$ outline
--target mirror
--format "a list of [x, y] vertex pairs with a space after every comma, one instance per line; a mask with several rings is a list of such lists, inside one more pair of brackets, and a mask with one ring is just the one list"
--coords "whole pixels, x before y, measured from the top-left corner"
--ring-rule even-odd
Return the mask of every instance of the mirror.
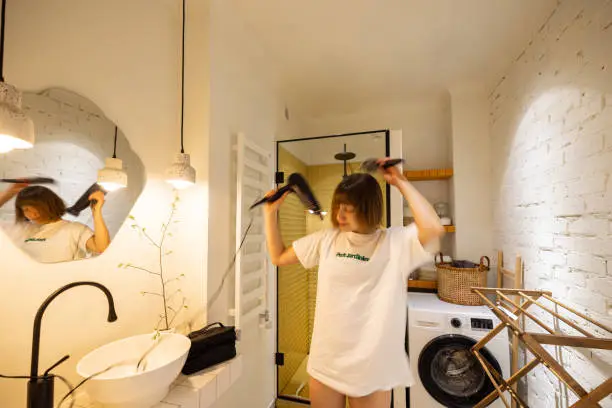
[[[145, 175], [143, 163], [133, 151], [121, 130], [117, 129], [117, 141], [115, 145], [115, 126], [93, 102], [77, 94], [63, 89], [54, 88], [38, 93], [23, 93], [23, 109], [35, 123], [36, 141], [33, 148], [26, 150], [14, 150], [0, 155], [0, 179], [18, 179], [36, 177], [52, 178], [56, 181], [52, 184], [33, 184], [26, 186], [19, 184], [0, 182], [0, 224], [3, 230], [19, 248], [39, 262], [52, 263], [83, 259], [98, 255], [104, 252], [129, 214], [145, 183]], [[105, 166], [105, 159], [113, 156], [115, 146], [117, 158], [123, 162], [123, 170], [127, 175], [127, 187], [106, 193], [98, 192], [97, 196], [103, 198], [97, 205], [85, 200], [85, 209], [77, 215], [65, 214], [62, 208], [73, 206], [84, 193], [98, 180], [98, 171]], [[102, 219], [106, 230], [100, 223]]]

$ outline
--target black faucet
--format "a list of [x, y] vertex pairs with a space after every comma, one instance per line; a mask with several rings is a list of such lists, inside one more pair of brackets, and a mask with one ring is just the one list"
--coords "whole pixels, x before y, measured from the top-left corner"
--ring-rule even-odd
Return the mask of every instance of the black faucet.
[[54, 388], [54, 375], [48, 373], [50, 370], [68, 358], [68, 356], [63, 358], [49, 369], [41, 376], [38, 375], [38, 369], [40, 342], [40, 334], [42, 319], [44, 312], [48, 306], [58, 295], [67, 290], [76, 286], [87, 285], [96, 287], [103, 291], [107, 298], [109, 305], [108, 322], [113, 322], [117, 320], [117, 316], [115, 310], [113, 297], [108, 289], [99, 283], [87, 281], [81, 281], [68, 284], [55, 291], [42, 303], [37, 312], [34, 320], [31, 365], [30, 378], [28, 385], [27, 408], [53, 408]]

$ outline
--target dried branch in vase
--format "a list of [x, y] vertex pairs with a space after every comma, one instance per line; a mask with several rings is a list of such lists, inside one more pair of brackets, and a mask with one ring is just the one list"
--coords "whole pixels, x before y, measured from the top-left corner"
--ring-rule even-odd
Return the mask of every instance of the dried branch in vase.
[[164, 267], [166, 257], [172, 254], [173, 250], [166, 250], [165, 246], [167, 239], [173, 236], [170, 230], [170, 226], [179, 222], [175, 219], [179, 200], [178, 193], [175, 192], [175, 197], [171, 205], [171, 209], [168, 218], [161, 226], [161, 231], [159, 240], [155, 240], [151, 235], [146, 228], [141, 226], [132, 214], [128, 217], [132, 221], [131, 228], [140, 234], [138, 235], [147, 241], [156, 248], [156, 257], [158, 261], [158, 265], [154, 270], [130, 263], [120, 263], [117, 268], [139, 270], [155, 276], [159, 279], [159, 292], [141, 291], [141, 295], [146, 296], [152, 296], [161, 298], [163, 310], [159, 315], [159, 320], [155, 328], [156, 331], [170, 330], [175, 322], [181, 311], [188, 309], [187, 300], [183, 294], [182, 289], [175, 286], [183, 279], [185, 275], [181, 274], [173, 276], [168, 276], [169, 272]]

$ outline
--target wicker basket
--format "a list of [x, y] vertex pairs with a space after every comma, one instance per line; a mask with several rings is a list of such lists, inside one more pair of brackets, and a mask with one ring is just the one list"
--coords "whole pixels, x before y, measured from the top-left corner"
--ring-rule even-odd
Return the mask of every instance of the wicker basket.
[[442, 254], [440, 254], [440, 262], [436, 262], [436, 266], [438, 273], [438, 297], [444, 301], [456, 304], [472, 306], [476, 306], [484, 304], [483, 300], [476, 294], [471, 291], [471, 287], [487, 287], [487, 272], [489, 269], [489, 258], [485, 256], [481, 257], [479, 265], [471, 264], [475, 267], [463, 267], [456, 262], [448, 263], [442, 262]]

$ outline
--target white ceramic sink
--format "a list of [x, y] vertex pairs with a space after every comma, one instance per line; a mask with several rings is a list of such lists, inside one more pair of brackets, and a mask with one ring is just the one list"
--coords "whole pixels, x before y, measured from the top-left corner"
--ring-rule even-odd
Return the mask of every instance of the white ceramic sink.
[[[85, 383], [83, 387], [91, 398], [106, 408], [149, 408], [161, 401], [166, 395], [172, 382], [176, 379], [185, 363], [191, 343], [187, 337], [179, 334], [169, 333], [162, 333], [155, 338], [154, 334], [137, 335], [109, 343], [94, 350], [82, 358], [77, 365], [76, 370], [81, 377], [86, 378], [103, 371]], [[144, 355], [142, 362], [138, 364]]]

